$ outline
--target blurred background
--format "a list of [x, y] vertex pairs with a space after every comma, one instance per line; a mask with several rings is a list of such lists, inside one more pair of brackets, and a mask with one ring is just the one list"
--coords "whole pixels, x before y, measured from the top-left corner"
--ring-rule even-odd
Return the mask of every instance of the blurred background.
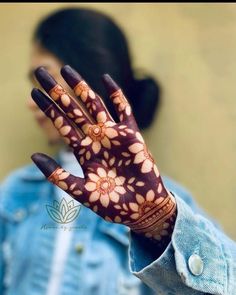
[[52, 154], [56, 151], [48, 146], [42, 131], [38, 127], [26, 105], [26, 101], [30, 94], [31, 86], [27, 78], [31, 35], [34, 27], [40, 18], [60, 7], [77, 6], [95, 8], [112, 16], [125, 31], [130, 44], [134, 67], [138, 70], [142, 70], [153, 75], [161, 85], [163, 91], [161, 108], [151, 128], [143, 133], [146, 142], [154, 157], [161, 172], [181, 183], [192, 193], [199, 203], [207, 212], [221, 223], [226, 231], [232, 238], [236, 239], [235, 225], [236, 189], [236, 134], [236, 4], [230, 4], [87, 4], [61, 4], [57, 3], [43, 4], [14, 4], [0, 4], [0, 85], [1, 93], [0, 106], [1, 114], [0, 135], [0, 182], [14, 169], [31, 162], [30, 155], [38, 151]]

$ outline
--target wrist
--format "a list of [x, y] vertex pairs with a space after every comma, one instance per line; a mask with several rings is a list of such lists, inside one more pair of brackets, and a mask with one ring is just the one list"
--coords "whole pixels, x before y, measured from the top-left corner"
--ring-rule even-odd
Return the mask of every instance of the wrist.
[[144, 236], [153, 240], [157, 242], [168, 239], [169, 240], [172, 234], [175, 222], [177, 210], [176, 202], [174, 197], [169, 191], [167, 197], [159, 204], [155, 204], [151, 209], [146, 212], [144, 212], [142, 216], [136, 221], [132, 223], [127, 224], [133, 232]]

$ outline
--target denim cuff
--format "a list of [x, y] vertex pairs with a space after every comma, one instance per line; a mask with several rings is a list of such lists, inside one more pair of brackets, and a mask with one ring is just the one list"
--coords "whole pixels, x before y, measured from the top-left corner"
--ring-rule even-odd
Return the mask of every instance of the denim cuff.
[[166, 294], [207, 294], [219, 294], [221, 295], [232, 294], [227, 292], [228, 270], [227, 261], [223, 250], [222, 239], [219, 238], [217, 231], [213, 223], [201, 215], [194, 213], [192, 210], [179, 196], [172, 192], [175, 197], [177, 204], [177, 217], [171, 241], [163, 253], [155, 260], [152, 260], [156, 250], [153, 243], [153, 253], [148, 252], [140, 242], [138, 237], [130, 231], [129, 256], [129, 270], [155, 291]]

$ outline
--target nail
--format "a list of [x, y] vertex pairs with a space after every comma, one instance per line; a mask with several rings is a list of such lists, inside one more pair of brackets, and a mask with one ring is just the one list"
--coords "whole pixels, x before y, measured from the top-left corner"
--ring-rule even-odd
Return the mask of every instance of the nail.
[[80, 82], [84, 79], [79, 75], [77, 71], [76, 71], [68, 65], [65, 65], [61, 70], [61, 74], [62, 76], [68, 84], [72, 89]]
[[57, 163], [53, 159], [42, 153], [34, 153], [31, 157], [31, 158], [36, 165], [42, 172], [46, 177], [48, 177], [59, 167]]
[[31, 92], [31, 96], [32, 98], [42, 111], [44, 112], [53, 104], [48, 97], [44, 94], [43, 93], [43, 92], [38, 89], [34, 88]]
[[116, 83], [110, 76], [109, 74], [104, 74], [102, 77], [103, 82], [106, 88], [109, 95], [111, 95], [115, 92], [121, 88], [116, 84]]
[[45, 90], [48, 94], [52, 88], [53, 88], [58, 84], [55, 80], [47, 71], [44, 67], [40, 67], [36, 69], [34, 73], [38, 81]]

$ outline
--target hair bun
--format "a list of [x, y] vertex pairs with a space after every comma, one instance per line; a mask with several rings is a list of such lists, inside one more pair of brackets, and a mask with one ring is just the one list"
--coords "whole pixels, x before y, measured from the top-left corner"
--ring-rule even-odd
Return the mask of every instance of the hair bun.
[[158, 84], [154, 79], [150, 77], [145, 77], [147, 78], [133, 80], [133, 83], [131, 92], [128, 97], [137, 123], [140, 129], [144, 129], [149, 127], [153, 120], [159, 105], [160, 101], [160, 88]]

